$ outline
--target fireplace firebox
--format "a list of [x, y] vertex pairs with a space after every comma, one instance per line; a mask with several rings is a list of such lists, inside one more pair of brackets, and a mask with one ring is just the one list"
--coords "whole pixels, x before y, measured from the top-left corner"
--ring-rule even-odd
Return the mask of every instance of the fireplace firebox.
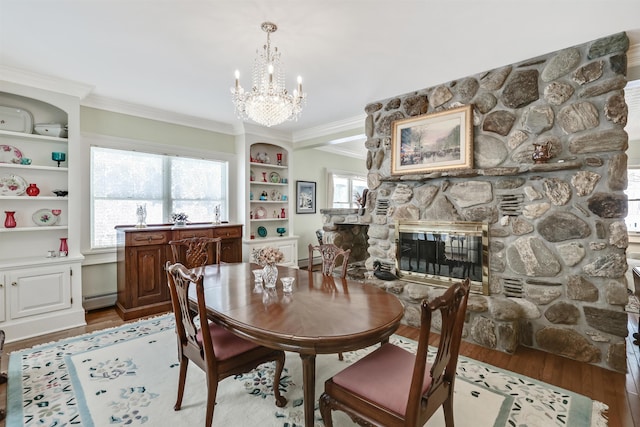
[[471, 284], [471, 292], [489, 295], [488, 236], [488, 225], [482, 222], [442, 221], [399, 221], [395, 223], [396, 239], [396, 271], [401, 279], [437, 286], [448, 287], [455, 281], [469, 277]]

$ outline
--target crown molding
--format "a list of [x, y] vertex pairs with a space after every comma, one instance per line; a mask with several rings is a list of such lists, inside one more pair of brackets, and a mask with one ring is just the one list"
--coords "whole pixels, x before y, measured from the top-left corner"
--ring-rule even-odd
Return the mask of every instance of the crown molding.
[[64, 94], [74, 96], [80, 99], [85, 98], [94, 88], [94, 86], [87, 84], [51, 76], [43, 75], [30, 71], [22, 69], [0, 65], [0, 79], [9, 82], [22, 85]]
[[95, 95], [90, 95], [80, 103], [83, 106], [93, 108], [155, 120], [180, 125], [212, 131], [227, 134], [234, 134], [234, 129], [233, 125], [218, 122], [208, 119], [183, 114], [116, 99]]
[[366, 117], [366, 113], [358, 116], [310, 128], [295, 132], [293, 132], [292, 138], [294, 143], [297, 142], [311, 139], [347, 131], [357, 130], [364, 134], [364, 125]]
[[[362, 149], [362, 153], [356, 153], [350, 150], [343, 149], [338, 145], [323, 145], [325, 146], [316, 147], [316, 149], [334, 154], [342, 155], [342, 156], [354, 158], [360, 160], [366, 160], [366, 151]], [[363, 145], [364, 147], [364, 142]]]
[[240, 122], [234, 126], [235, 135], [248, 134], [268, 139], [273, 139], [287, 142], [292, 143], [292, 137], [290, 132], [286, 131], [279, 130], [255, 124], [246, 122]]

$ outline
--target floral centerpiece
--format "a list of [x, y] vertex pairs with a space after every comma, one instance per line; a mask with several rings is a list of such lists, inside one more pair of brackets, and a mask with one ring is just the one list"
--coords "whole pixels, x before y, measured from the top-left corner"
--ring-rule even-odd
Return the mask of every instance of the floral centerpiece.
[[179, 213], [172, 213], [171, 218], [172, 222], [177, 226], [184, 226], [187, 220], [188, 220], [188, 216], [186, 213], [182, 212], [177, 212]]
[[279, 249], [271, 247], [266, 247], [256, 252], [256, 262], [263, 266], [269, 264], [275, 264], [284, 261], [284, 255]]
[[271, 247], [265, 247], [255, 253], [255, 259], [257, 263], [263, 266], [263, 278], [266, 288], [275, 288], [278, 275], [278, 271], [276, 265], [278, 263], [284, 261], [284, 255], [279, 249]]

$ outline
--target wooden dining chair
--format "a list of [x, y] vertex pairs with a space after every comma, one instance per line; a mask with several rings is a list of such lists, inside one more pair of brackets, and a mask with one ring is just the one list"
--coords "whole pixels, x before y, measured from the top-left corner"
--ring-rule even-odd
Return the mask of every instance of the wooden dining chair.
[[[416, 355], [390, 343], [385, 344], [340, 372], [325, 382], [325, 390], [320, 399], [320, 411], [326, 427], [332, 427], [332, 409], [346, 412], [359, 425], [394, 427], [421, 427], [442, 405], [446, 427], [454, 427], [453, 408], [453, 397], [457, 363], [470, 285], [468, 278], [450, 286], [445, 293], [429, 302], [425, 300], [421, 304], [421, 324]], [[432, 316], [435, 311], [441, 312], [442, 324], [437, 353], [432, 363], [427, 363], [427, 356]]]
[[[315, 245], [309, 244], [309, 259], [308, 270], [312, 272], [313, 264], [313, 255], [316, 250], [320, 253], [322, 260], [322, 267], [321, 269], [323, 276], [333, 276], [338, 258], [342, 257], [342, 267], [340, 277], [344, 279], [346, 276], [349, 258], [351, 250], [349, 249], [345, 250], [333, 244], [325, 244]], [[338, 353], [339, 360], [343, 361], [343, 352]]]
[[275, 361], [276, 365], [273, 384], [276, 406], [283, 407], [287, 401], [280, 393], [279, 386], [285, 360], [284, 351], [267, 348], [237, 336], [213, 322], [209, 322], [204, 331], [194, 323], [195, 312], [189, 309], [188, 291], [192, 284], [196, 287], [197, 303], [197, 313], [201, 319], [207, 319], [206, 307], [202, 275], [188, 270], [181, 263], [171, 265], [168, 261], [166, 267], [175, 319], [180, 367], [177, 399], [173, 410], [180, 410], [182, 402], [188, 365], [190, 360], [205, 372], [207, 387], [206, 420], [205, 426], [210, 427], [212, 423], [218, 384], [224, 378], [241, 373], [248, 372], [265, 362]]
[[[171, 248], [173, 264], [180, 263], [189, 269], [202, 266], [209, 264], [220, 264], [221, 248], [221, 238], [199, 237], [192, 237], [183, 239], [170, 241], [169, 244]], [[209, 259], [211, 255], [214, 259]]]
[[315, 251], [320, 253], [322, 260], [322, 274], [326, 276], [333, 275], [336, 268], [336, 263], [339, 258], [342, 258], [342, 269], [340, 275], [341, 278], [345, 278], [347, 273], [348, 263], [351, 250], [349, 249], [345, 250], [333, 244], [323, 244], [317, 245], [309, 244], [309, 261], [308, 268], [310, 272], [313, 267], [313, 255]]

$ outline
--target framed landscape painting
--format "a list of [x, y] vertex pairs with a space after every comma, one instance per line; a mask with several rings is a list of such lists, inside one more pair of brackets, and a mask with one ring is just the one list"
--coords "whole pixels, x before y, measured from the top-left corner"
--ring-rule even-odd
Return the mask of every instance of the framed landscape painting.
[[473, 138], [472, 105], [396, 121], [393, 124], [391, 162], [391, 175], [420, 174], [457, 169], [467, 169], [473, 167]]
[[304, 181], [296, 181], [297, 186], [296, 191], [296, 213], [299, 214], [316, 213], [316, 182]]

